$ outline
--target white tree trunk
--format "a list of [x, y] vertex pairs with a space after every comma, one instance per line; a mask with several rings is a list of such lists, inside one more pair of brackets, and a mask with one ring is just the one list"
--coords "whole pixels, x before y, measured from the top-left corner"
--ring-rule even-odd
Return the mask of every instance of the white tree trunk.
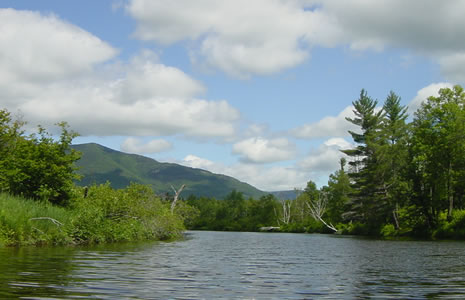
[[317, 200], [306, 202], [306, 203], [310, 211], [311, 216], [316, 220], [320, 221], [321, 222], [328, 228], [336, 232], [338, 231], [331, 223], [329, 224], [324, 221], [322, 217], [325, 211], [327, 202], [327, 198], [325, 194], [321, 193], [320, 194]]
[[185, 187], [185, 184], [183, 184], [177, 191], [172, 185], [171, 187], [173, 190], [175, 194], [173, 201], [171, 205], [171, 213], [174, 213], [174, 209], [176, 205], [176, 203], [180, 194]]

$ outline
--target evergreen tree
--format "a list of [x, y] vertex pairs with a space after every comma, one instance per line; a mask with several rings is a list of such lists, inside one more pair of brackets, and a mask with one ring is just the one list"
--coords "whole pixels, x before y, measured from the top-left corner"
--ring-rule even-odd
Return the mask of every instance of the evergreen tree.
[[345, 118], [350, 122], [360, 127], [360, 132], [349, 131], [354, 141], [357, 145], [354, 149], [342, 150], [342, 152], [349, 156], [349, 164], [351, 168], [349, 173], [352, 183], [353, 192], [350, 201], [349, 210], [344, 213], [344, 218], [348, 220], [362, 221], [370, 226], [375, 225], [377, 217], [377, 204], [374, 198], [379, 183], [374, 172], [377, 163], [374, 144], [376, 143], [377, 133], [380, 129], [383, 115], [383, 110], [376, 111], [377, 101], [368, 96], [366, 91], [362, 89], [359, 99], [353, 102], [355, 118]]
[[328, 196], [327, 213], [329, 222], [335, 224], [339, 223], [343, 221], [342, 216], [346, 208], [346, 206], [349, 201], [349, 196], [351, 193], [350, 180], [348, 175], [345, 170], [346, 160], [345, 158], [341, 158], [340, 163], [340, 169], [333, 174], [330, 175], [327, 190]]
[[405, 178], [405, 168], [407, 161], [408, 128], [406, 121], [408, 116], [407, 111], [407, 107], [400, 105], [401, 98], [391, 91], [385, 101], [383, 108], [384, 113], [381, 124], [381, 129], [377, 135], [376, 142], [374, 145], [377, 164], [375, 173], [380, 183], [378, 194], [378, 202], [384, 205], [384, 213], [386, 221], [392, 219], [397, 229], [399, 229], [398, 212], [399, 204], [403, 204], [403, 200], [406, 199], [408, 187]]

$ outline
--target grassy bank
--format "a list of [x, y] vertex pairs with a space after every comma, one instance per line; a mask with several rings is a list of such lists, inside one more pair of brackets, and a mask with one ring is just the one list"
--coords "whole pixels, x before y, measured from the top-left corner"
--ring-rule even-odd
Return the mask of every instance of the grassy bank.
[[132, 185], [122, 190], [114, 190], [108, 184], [90, 187], [86, 194], [81, 190], [76, 190], [76, 194], [68, 207], [59, 207], [44, 201], [36, 201], [13, 196], [6, 194], [0, 194], [0, 245], [4, 246], [27, 245], [61, 245], [84, 244], [142, 240], [165, 240], [179, 237], [184, 229], [183, 220], [179, 215], [171, 213], [167, 204], [154, 195], [150, 188], [139, 185]]

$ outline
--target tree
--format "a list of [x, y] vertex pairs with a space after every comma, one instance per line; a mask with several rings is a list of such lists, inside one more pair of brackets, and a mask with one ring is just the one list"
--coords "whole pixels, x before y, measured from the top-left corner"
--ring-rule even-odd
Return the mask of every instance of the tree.
[[375, 169], [375, 176], [379, 179], [380, 183], [379, 190], [377, 194], [379, 197], [378, 202], [384, 202], [385, 210], [384, 214], [388, 220], [391, 215], [397, 230], [399, 229], [398, 212], [399, 203], [406, 199], [408, 189], [405, 178], [405, 168], [407, 164], [408, 151], [407, 147], [408, 143], [408, 127], [406, 123], [407, 113], [407, 107], [400, 105], [401, 98], [391, 91], [385, 101], [383, 107], [384, 114], [381, 123], [381, 129], [377, 134], [376, 142], [374, 145], [377, 165]]
[[0, 186], [3, 191], [33, 199], [47, 200], [55, 204], [66, 205], [71, 197], [73, 189], [73, 180], [80, 178], [75, 173], [74, 163], [81, 156], [78, 152], [70, 148], [71, 142], [78, 134], [70, 130], [66, 122], [56, 124], [61, 128], [61, 133], [57, 141], [42, 127], [38, 126], [38, 133], [25, 136], [21, 128], [25, 122], [13, 121], [10, 115], [6, 110], [1, 110], [0, 115], [0, 151], [1, 155], [0, 160]]
[[377, 163], [375, 153], [377, 138], [377, 134], [380, 129], [383, 112], [382, 110], [376, 111], [377, 101], [368, 96], [366, 91], [362, 89], [360, 95], [359, 99], [353, 102], [355, 118], [345, 118], [350, 122], [358, 126], [361, 132], [348, 131], [357, 145], [354, 149], [341, 150], [349, 157], [349, 162], [350, 170], [349, 174], [352, 184], [352, 192], [349, 210], [344, 213], [344, 217], [348, 220], [361, 221], [373, 225], [378, 222], [378, 209], [376, 200], [374, 196], [379, 184], [378, 180], [375, 176], [374, 171]]
[[329, 176], [327, 191], [328, 202], [327, 205], [327, 213], [329, 221], [335, 224], [343, 221], [342, 216], [345, 210], [346, 206], [349, 201], [349, 196], [351, 193], [351, 189], [349, 176], [345, 170], [346, 162], [346, 158], [340, 158], [340, 169], [333, 174]]
[[411, 161], [410, 176], [413, 187], [413, 198], [414, 204], [420, 207], [427, 220], [427, 225], [430, 229], [434, 228], [438, 221], [439, 212], [446, 209], [450, 218], [454, 207], [454, 203], [462, 201], [464, 193], [464, 183], [463, 185], [465, 160], [463, 153], [465, 153], [465, 93], [462, 87], [454, 85], [453, 89], [440, 89], [438, 97], [429, 97], [421, 106], [415, 114], [412, 131], [411, 153], [410, 157]]

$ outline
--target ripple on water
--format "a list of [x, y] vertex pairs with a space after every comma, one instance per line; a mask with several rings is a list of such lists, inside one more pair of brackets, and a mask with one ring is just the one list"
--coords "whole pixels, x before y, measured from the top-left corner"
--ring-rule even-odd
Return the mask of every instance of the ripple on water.
[[323, 235], [209, 232], [189, 232], [187, 240], [170, 243], [148, 243], [76, 248], [50, 248], [0, 249], [0, 298], [88, 298], [111, 299], [117, 298], [138, 299], [229, 299], [234, 298], [251, 299], [362, 298], [465, 298], [465, 243], [459, 242], [439, 243], [435, 242], [395, 241], [380, 241]]

